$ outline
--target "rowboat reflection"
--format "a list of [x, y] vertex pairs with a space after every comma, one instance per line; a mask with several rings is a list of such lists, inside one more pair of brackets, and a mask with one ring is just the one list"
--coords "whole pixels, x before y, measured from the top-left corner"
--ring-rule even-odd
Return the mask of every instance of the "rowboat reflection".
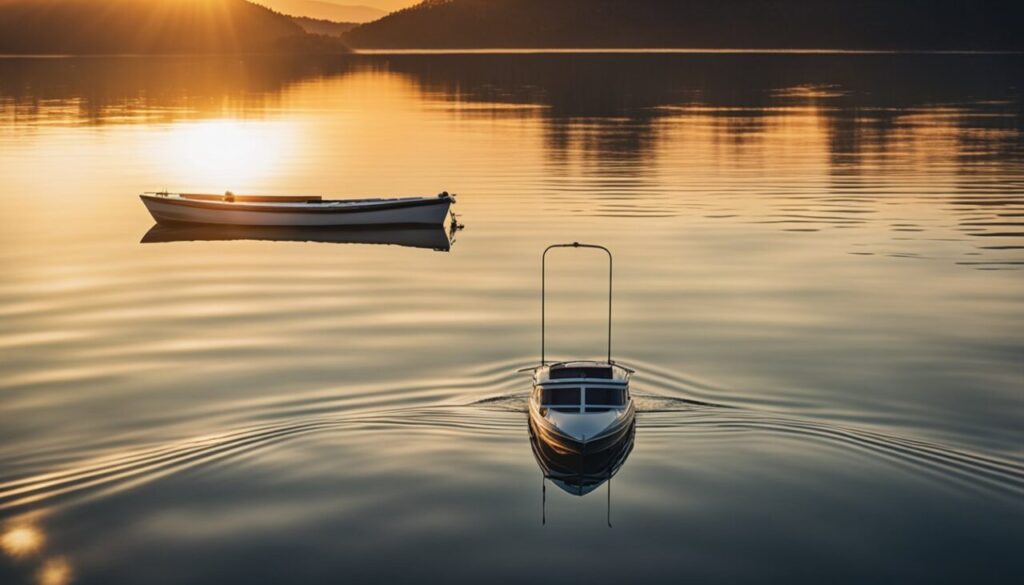
[[390, 245], [429, 249], [448, 252], [454, 242], [456, 226], [449, 230], [440, 225], [428, 226], [358, 227], [302, 227], [214, 225], [157, 223], [142, 238], [141, 243], [157, 243], [199, 241], [233, 241], [240, 240]]

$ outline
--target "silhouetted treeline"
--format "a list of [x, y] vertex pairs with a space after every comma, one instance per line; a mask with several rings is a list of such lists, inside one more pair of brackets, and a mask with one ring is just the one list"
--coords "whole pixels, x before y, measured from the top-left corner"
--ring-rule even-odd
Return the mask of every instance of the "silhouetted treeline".
[[631, 47], [889, 49], [1024, 50], [1024, 0], [429, 0], [354, 29], [345, 38], [354, 46], [372, 48]]
[[303, 17], [292, 17], [293, 20], [308, 33], [312, 34], [339, 37], [358, 25], [357, 23], [347, 22], [337, 22], [328, 20]]
[[289, 17], [242, 0], [0, 0], [0, 54], [53, 53], [79, 54], [228, 53], [261, 52], [336, 52], [346, 50], [340, 41], [307, 34]]

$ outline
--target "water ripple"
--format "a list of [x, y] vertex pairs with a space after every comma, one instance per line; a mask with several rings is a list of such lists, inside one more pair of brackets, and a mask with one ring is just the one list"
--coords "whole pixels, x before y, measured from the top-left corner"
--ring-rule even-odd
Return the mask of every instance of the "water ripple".
[[[207, 465], [246, 456], [302, 436], [318, 433], [353, 433], [387, 429], [472, 436], [493, 435], [508, 440], [525, 438], [526, 391], [524, 377], [506, 362], [478, 366], [472, 375], [459, 380], [436, 380], [403, 390], [403, 396], [443, 388], [459, 388], [466, 391], [462, 399], [416, 406], [396, 405], [353, 409], [350, 401], [326, 394], [251, 404], [237, 409], [236, 415], [250, 422], [224, 431], [88, 458], [71, 465], [0, 482], [0, 510], [29, 510], [122, 491], [200, 465]], [[703, 399], [719, 392], [712, 385], [645, 364], [645, 387], [662, 388], [675, 394], [634, 390], [638, 411], [638, 433], [640, 437], [684, 433], [718, 437], [739, 433], [766, 433], [862, 453], [951, 484], [1012, 499], [1024, 494], [1024, 464], [999, 457], [863, 428], [781, 415], [758, 407], [727, 406], [728, 394], [723, 391], [720, 402]]]

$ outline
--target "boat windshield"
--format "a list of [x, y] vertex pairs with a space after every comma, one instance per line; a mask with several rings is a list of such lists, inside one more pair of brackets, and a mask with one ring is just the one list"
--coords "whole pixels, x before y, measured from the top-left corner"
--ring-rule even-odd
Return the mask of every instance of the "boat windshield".
[[588, 387], [584, 388], [576, 387], [562, 387], [560, 388], [543, 388], [541, 395], [541, 406], [560, 412], [605, 412], [622, 408], [626, 403], [626, 390], [622, 388]]
[[555, 379], [589, 378], [596, 379], [613, 379], [611, 367], [597, 367], [574, 367], [552, 368], [549, 373], [549, 379]]
[[542, 390], [541, 403], [546, 406], [579, 406], [581, 398], [581, 389], [577, 387], [571, 388], [545, 388]]
[[586, 390], [586, 404], [589, 411], [591, 406], [621, 406], [625, 404], [625, 393], [624, 389], [618, 388], [604, 388], [588, 387]]

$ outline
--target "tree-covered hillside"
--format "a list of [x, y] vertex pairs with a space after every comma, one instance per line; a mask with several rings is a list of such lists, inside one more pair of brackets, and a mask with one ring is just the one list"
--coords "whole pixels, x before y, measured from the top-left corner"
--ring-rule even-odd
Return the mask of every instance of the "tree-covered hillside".
[[901, 49], [938, 49], [999, 50], [1024, 48], [1024, 2], [1018, 0], [512, 0], [430, 0], [354, 29], [346, 37], [353, 46], [373, 48], [620, 47], [752, 48]]
[[340, 42], [306, 34], [291, 18], [242, 0], [0, 0], [0, 53], [14, 54], [37, 53], [41, 54], [210, 53], [339, 51], [345, 50]]

